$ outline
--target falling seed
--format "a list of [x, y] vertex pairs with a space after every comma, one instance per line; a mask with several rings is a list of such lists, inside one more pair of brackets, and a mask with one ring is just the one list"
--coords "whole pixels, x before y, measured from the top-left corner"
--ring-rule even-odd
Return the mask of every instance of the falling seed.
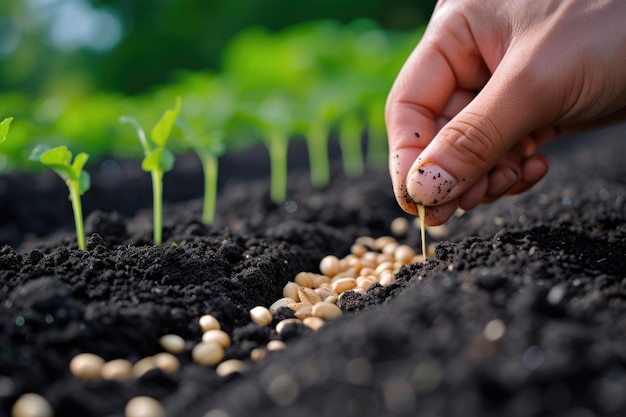
[[212, 366], [216, 365], [221, 362], [224, 356], [224, 350], [221, 345], [215, 342], [201, 342], [195, 346], [192, 350], [192, 358], [195, 362], [203, 365]]
[[219, 344], [224, 349], [230, 346], [231, 342], [230, 337], [227, 333], [221, 330], [210, 330], [203, 333], [202, 338], [202, 342], [209, 343], [214, 342]]
[[125, 417], [165, 417], [165, 411], [160, 402], [153, 398], [146, 396], [137, 396], [128, 401], [125, 408]]
[[131, 362], [125, 359], [114, 359], [103, 364], [101, 371], [101, 376], [103, 379], [120, 381], [127, 380], [132, 378], [132, 370], [133, 366]]
[[224, 361], [217, 366], [216, 371], [217, 375], [221, 377], [225, 377], [231, 374], [236, 373], [243, 373], [246, 369], [246, 364], [242, 361], [238, 359], [232, 359]]
[[90, 353], [83, 353], [75, 356], [70, 362], [70, 371], [78, 378], [84, 381], [91, 381], [101, 377], [101, 369], [105, 362], [100, 356]]
[[218, 320], [213, 315], [207, 314], [202, 316], [201, 316], [199, 320], [199, 324], [203, 332], [205, 332], [209, 330], [220, 330], [221, 326]]
[[180, 336], [175, 334], [166, 334], [159, 339], [159, 343], [164, 350], [171, 353], [175, 354], [179, 354], [184, 352], [186, 343], [184, 339]]
[[20, 396], [13, 406], [11, 412], [11, 417], [53, 417], [53, 411], [51, 406], [47, 400], [41, 395], [33, 393], [27, 393]]
[[249, 313], [250, 317], [253, 322], [262, 326], [267, 326], [273, 321], [272, 314], [269, 309], [263, 306], [258, 306], [251, 309]]

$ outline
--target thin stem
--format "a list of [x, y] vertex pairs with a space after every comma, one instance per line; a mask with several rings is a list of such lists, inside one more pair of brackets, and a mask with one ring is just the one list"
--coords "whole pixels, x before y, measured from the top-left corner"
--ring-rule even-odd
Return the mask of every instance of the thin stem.
[[79, 190], [79, 186], [78, 181], [69, 181], [68, 185], [70, 193], [70, 198], [73, 210], [78, 246], [81, 251], [86, 249], [84, 228], [83, 223], [82, 208]]
[[311, 127], [307, 136], [311, 181], [314, 187], [320, 188], [328, 185], [330, 175], [328, 149], [328, 131], [325, 125], [321, 123], [314, 123]]
[[162, 245], [162, 184], [163, 172], [159, 170], [151, 171], [152, 182], [153, 186], [153, 234], [154, 244], [158, 246]]
[[270, 194], [272, 201], [278, 204], [282, 203], [286, 200], [287, 178], [287, 152], [288, 148], [287, 144], [287, 140], [282, 133], [274, 133], [270, 138], [269, 150], [270, 154], [271, 172], [271, 185]]
[[363, 154], [361, 138], [363, 130], [363, 124], [360, 118], [356, 115], [352, 115], [346, 117], [340, 126], [339, 139], [341, 150], [343, 169], [347, 177], [355, 178], [363, 174], [364, 168]]
[[218, 172], [218, 161], [215, 155], [202, 149], [195, 149], [200, 158], [203, 167], [204, 183], [204, 196], [202, 218], [203, 222], [207, 225], [211, 225], [214, 221], [216, 205]]

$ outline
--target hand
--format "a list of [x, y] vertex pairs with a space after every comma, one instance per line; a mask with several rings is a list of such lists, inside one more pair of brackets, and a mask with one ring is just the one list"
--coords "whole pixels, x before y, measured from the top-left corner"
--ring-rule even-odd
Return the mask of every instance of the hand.
[[433, 225], [445, 223], [458, 207], [469, 211], [481, 202], [490, 202], [503, 195], [521, 193], [537, 183], [548, 171], [547, 158], [532, 152], [559, 134], [573, 132], [626, 118], [626, 0], [514, 0], [442, 0], [437, 5], [423, 37], [401, 70], [390, 92], [385, 110], [390, 152], [390, 172], [396, 197], [402, 208], [409, 213], [417, 215], [416, 204], [426, 205], [426, 224]]

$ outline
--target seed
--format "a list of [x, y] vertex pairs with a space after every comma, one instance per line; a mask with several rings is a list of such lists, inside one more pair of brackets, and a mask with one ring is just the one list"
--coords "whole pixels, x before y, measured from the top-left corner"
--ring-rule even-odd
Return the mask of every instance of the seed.
[[336, 256], [332, 255], [328, 255], [323, 258], [320, 262], [319, 268], [321, 273], [329, 277], [336, 275], [340, 270], [341, 264], [339, 260]]
[[371, 237], [367, 236], [360, 236], [362, 237], [358, 237], [355, 241], [355, 244], [358, 244], [366, 246], [373, 247], [375, 243], [375, 239]]
[[195, 346], [192, 350], [192, 359], [197, 363], [204, 365], [211, 366], [216, 365], [221, 362], [224, 356], [224, 351], [223, 347], [219, 344], [215, 342], [201, 342]]
[[298, 296], [300, 300], [303, 304], [308, 304], [312, 305], [322, 300], [320, 296], [315, 290], [301, 286], [298, 290]]
[[361, 269], [359, 273], [359, 276], [367, 276], [374, 275], [376, 272], [376, 270], [370, 267], [365, 267]]
[[105, 362], [100, 356], [90, 353], [83, 353], [75, 356], [70, 362], [70, 371], [78, 378], [84, 381], [90, 381], [101, 377], [101, 369]]
[[101, 376], [103, 379], [120, 381], [127, 380], [133, 377], [132, 370], [133, 366], [131, 362], [125, 359], [114, 359], [103, 364], [101, 371]]
[[316, 331], [320, 328], [325, 324], [325, 322], [322, 318], [316, 317], [308, 317], [303, 320], [303, 324], [312, 329]]
[[327, 286], [330, 285], [330, 278], [327, 276], [319, 274], [311, 274], [311, 275], [313, 282], [313, 288], [319, 288], [323, 286]]
[[387, 262], [380, 263], [376, 269], [375, 268], [375, 273], [380, 275], [383, 271], [389, 270], [393, 270], [394, 268], [394, 263], [390, 261], [385, 261]]
[[11, 412], [12, 417], [53, 417], [53, 411], [51, 406], [47, 400], [41, 395], [33, 393], [27, 393], [20, 396], [13, 406]]
[[297, 291], [300, 286], [294, 282], [289, 281], [284, 287], [282, 293], [284, 298], [290, 298], [296, 301], [299, 301]]
[[137, 396], [128, 401], [125, 408], [125, 417], [165, 417], [165, 411], [160, 402], [153, 398], [146, 396]]
[[301, 302], [297, 302], [293, 303], [290, 303], [285, 306], [293, 311], [296, 311], [301, 308], [304, 304]]
[[377, 265], [390, 261], [394, 261], [394, 257], [393, 253], [381, 253], [376, 256], [376, 261]]
[[227, 333], [221, 330], [210, 330], [203, 333], [202, 338], [202, 342], [208, 343], [213, 342], [218, 343], [222, 348], [226, 348], [230, 346], [231, 342], [230, 337]]
[[385, 244], [381, 249], [382, 254], [389, 255], [393, 255], [394, 252], [399, 245], [398, 242], [394, 241], [395, 242], [390, 242]]
[[277, 322], [276, 329], [277, 333], [281, 334], [284, 329], [285, 326], [290, 323], [301, 323], [300, 319], [294, 318], [289, 318], [281, 320], [278, 324]]
[[333, 291], [334, 291], [339, 294], [345, 291], [351, 290], [357, 286], [356, 279], [352, 278], [341, 278], [333, 283], [331, 287]]
[[288, 305], [286, 304], [295, 303], [296, 301], [294, 298], [284, 297], [275, 301], [269, 308], [270, 312], [273, 314], [279, 309]]
[[343, 313], [341, 309], [337, 305], [327, 302], [319, 302], [314, 305], [312, 309], [312, 315], [324, 319], [332, 319], [341, 316]]
[[250, 353], [250, 358], [254, 363], [258, 362], [262, 360], [267, 356], [267, 352], [265, 349], [261, 348], [254, 348]]
[[361, 295], [365, 295], [366, 291], [366, 288], [356, 287], [350, 290], [351, 291], [355, 292]]
[[213, 315], [207, 314], [200, 317], [199, 322], [202, 331], [205, 332], [209, 330], [220, 330], [221, 326], [218, 320]]
[[366, 289], [368, 288], [376, 282], [376, 280], [371, 277], [360, 277], [356, 279], [357, 283], [357, 287]]
[[338, 294], [330, 288], [328, 287], [323, 287], [315, 289], [315, 292], [319, 295], [322, 300], [324, 300], [330, 296], [337, 296]]
[[163, 349], [170, 353], [179, 354], [185, 351], [185, 340], [181, 336], [174, 334], [166, 334], [159, 339], [159, 342]]
[[157, 368], [156, 362], [153, 356], [149, 356], [139, 360], [139, 361], [135, 363], [132, 369], [132, 375], [137, 378], [138, 378], [150, 371]]
[[232, 359], [224, 361], [217, 366], [216, 371], [217, 375], [221, 377], [225, 377], [231, 374], [236, 373], [243, 373], [246, 369], [246, 364], [242, 361], [238, 359]]
[[409, 264], [416, 253], [414, 249], [407, 245], [399, 245], [396, 249], [394, 253], [395, 259], [404, 264]]
[[362, 244], [355, 243], [355, 244], [351, 246], [351, 254], [355, 255], [357, 257], [362, 257], [368, 250], [366, 246]]
[[361, 258], [361, 263], [362, 267], [368, 267], [375, 268], [377, 264], [377, 258], [379, 254], [379, 253], [371, 251], [367, 251]]
[[279, 340], [271, 340], [266, 346], [267, 350], [270, 351], [275, 351], [282, 350], [286, 348], [286, 346], [284, 342]]
[[406, 218], [402, 217], [397, 217], [391, 222], [390, 229], [392, 233], [396, 236], [401, 237], [405, 236], [408, 232], [409, 228], [411, 227], [410, 223]]
[[381, 285], [386, 286], [390, 285], [391, 283], [395, 282], [395, 275], [389, 271], [385, 271], [381, 276], [380, 281], [379, 281]]
[[257, 306], [250, 310], [250, 314], [251, 320], [255, 323], [260, 325], [265, 326], [269, 325], [272, 321], [272, 314], [269, 309], [263, 306]]
[[313, 287], [313, 281], [309, 273], [307, 272], [299, 272], [294, 279], [294, 282], [299, 285], [297, 286], [311, 288]]
[[174, 374], [178, 372], [180, 368], [180, 364], [178, 359], [173, 355], [166, 352], [162, 352], [157, 354], [153, 356], [156, 367], [169, 374]]
[[338, 299], [338, 295], [334, 294], [336, 295], [330, 295], [322, 301], [334, 304], [336, 303]]
[[300, 320], [302, 320], [308, 317], [312, 316], [312, 305], [301, 305], [298, 309], [294, 310], [294, 315]]
[[380, 237], [375, 239], [374, 243], [372, 247], [373, 249], [378, 250], [382, 250], [386, 245], [391, 244], [397, 243], [396, 239], [394, 237], [390, 236], [382, 236]]
[[447, 225], [443, 224], [444, 225], [434, 226], [430, 226], [428, 229], [428, 234], [432, 237], [436, 239], [443, 239], [449, 235], [450, 231]]

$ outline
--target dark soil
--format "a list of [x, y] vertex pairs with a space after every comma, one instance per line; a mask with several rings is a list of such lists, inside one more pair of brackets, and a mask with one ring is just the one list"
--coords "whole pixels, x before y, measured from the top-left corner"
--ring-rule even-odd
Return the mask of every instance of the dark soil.
[[[315, 333], [297, 325], [280, 335], [250, 322], [247, 310], [259, 304], [268, 306], [281, 295], [283, 285], [301, 271], [317, 272], [320, 259], [327, 254], [346, 255], [355, 237], [390, 235], [390, 222], [402, 214], [393, 197], [386, 167], [370, 167], [360, 179], [346, 179], [335, 166], [330, 187], [319, 190], [311, 188], [301, 146], [293, 149], [287, 205], [273, 205], [268, 198], [267, 157], [258, 148], [223, 158], [216, 224], [208, 228], [199, 221], [201, 180], [198, 162], [191, 156], [180, 158], [174, 171], [166, 175], [165, 245], [151, 246], [150, 175], [140, 171], [137, 163], [104, 162], [93, 176], [93, 187], [84, 197], [88, 250], [77, 251], [65, 185], [52, 173], [0, 176], [0, 260], [0, 416], [9, 416], [12, 403], [24, 392], [39, 392], [51, 402], [57, 416], [122, 416], [125, 403], [137, 394], [159, 398], [170, 416], [199, 417], [272, 416], [329, 416], [514, 417], [547, 416], [587, 417], [626, 416], [626, 124], [549, 145], [545, 150], [553, 164], [549, 176], [527, 193], [475, 209], [449, 221], [450, 232], [427, 263], [403, 268], [392, 286], [371, 288], [365, 297], [355, 294], [340, 299], [346, 314]], [[188, 351], [180, 356], [182, 370], [173, 376], [156, 369], [131, 382], [96, 381], [84, 383], [70, 374], [67, 363], [80, 352], [93, 352], [106, 359], [125, 358], [134, 361], [161, 351], [157, 338], [166, 333], [178, 333], [188, 341]], [[189, 351], [200, 339], [199, 315], [213, 313], [233, 339], [226, 358], [247, 358], [251, 350], [273, 339], [285, 339], [288, 349], [273, 353], [241, 375], [218, 378], [213, 368], [192, 363]], [[485, 326], [497, 318], [507, 326], [503, 337], [494, 341], [485, 336]], [[420, 250], [418, 230], [412, 229], [401, 240]]]

